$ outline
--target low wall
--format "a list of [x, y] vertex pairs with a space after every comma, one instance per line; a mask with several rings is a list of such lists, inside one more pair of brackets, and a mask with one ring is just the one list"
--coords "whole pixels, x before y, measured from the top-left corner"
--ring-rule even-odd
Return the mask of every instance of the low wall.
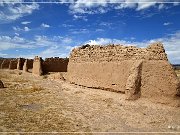
[[0, 68], [1, 70], [1, 65], [4, 60], [3, 58], [0, 58]]
[[[160, 100], [158, 102], [169, 103], [169, 96], [171, 99], [180, 91], [178, 87], [179, 81], [172, 67], [168, 61], [167, 56], [163, 47], [162, 43], [156, 43], [151, 45], [146, 48], [139, 48], [132, 46], [111, 45], [107, 46], [90, 46], [88, 45], [73, 49], [70, 55], [68, 67], [68, 80], [73, 83], [89, 87], [93, 87], [100, 88], [126, 93], [126, 99], [135, 99], [141, 96], [146, 97], [153, 100]], [[136, 67], [141, 60], [141, 69]], [[139, 85], [135, 86], [137, 82]], [[133, 87], [133, 89], [129, 87]]]
[[23, 70], [23, 67], [25, 60], [24, 58], [18, 58], [17, 69], [19, 70]]
[[36, 75], [42, 75], [43, 74], [42, 69], [42, 63], [43, 61], [41, 57], [35, 56], [34, 60], [33, 61], [33, 66], [32, 73]]
[[67, 72], [67, 67], [69, 59], [67, 58], [62, 58], [56, 57], [54, 58], [46, 58], [44, 62], [43, 60], [42, 66], [43, 70], [44, 73], [51, 72]]
[[28, 69], [32, 69], [33, 67], [33, 59], [26, 59], [23, 66], [23, 70], [24, 72], [28, 72]]
[[17, 69], [17, 63], [18, 63], [17, 59], [13, 59], [15, 60], [11, 60], [9, 64], [9, 69]]
[[4, 59], [2, 63], [1, 64], [1, 69], [8, 69], [9, 67], [10, 61], [13, 59]]

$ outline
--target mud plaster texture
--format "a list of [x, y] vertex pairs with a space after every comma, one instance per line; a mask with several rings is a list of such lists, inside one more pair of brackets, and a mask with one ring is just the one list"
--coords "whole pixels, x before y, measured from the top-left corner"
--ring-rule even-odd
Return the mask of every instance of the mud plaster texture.
[[23, 72], [28, 72], [28, 69], [32, 69], [33, 67], [33, 59], [26, 59], [23, 66]]
[[4, 59], [2, 63], [1, 64], [1, 69], [8, 69], [9, 67], [10, 61], [13, 59]]
[[146, 48], [140, 48], [133, 46], [112, 45], [104, 46], [97, 46], [93, 45], [91, 46], [87, 45], [77, 48], [73, 49], [70, 55], [68, 67], [68, 75], [67, 79], [72, 83], [89, 87], [96, 88], [100, 88], [126, 93], [128, 99], [135, 99], [139, 97], [145, 97], [152, 101], [159, 102], [166, 104], [179, 104], [179, 97], [175, 96], [179, 93], [179, 81], [171, 65], [168, 61], [163, 45], [160, 43], [155, 43], [150, 45]]
[[2, 58], [0, 58], [0, 67], [1, 69], [1, 65], [4, 59]]
[[35, 75], [39, 75], [39, 76], [43, 74], [42, 67], [42, 61], [43, 61], [41, 57], [35, 56], [33, 63], [33, 68], [32, 73]]
[[17, 69], [17, 63], [18, 63], [17, 59], [13, 59], [15, 60], [11, 60], [9, 64], [9, 69]]
[[23, 70], [23, 67], [25, 60], [24, 58], [18, 58], [18, 62], [17, 67], [18, 70]]
[[53, 58], [46, 58], [44, 62], [43, 60], [42, 66], [43, 70], [44, 73], [53, 72], [67, 72], [67, 67], [69, 59], [67, 58], [63, 58], [55, 57]]

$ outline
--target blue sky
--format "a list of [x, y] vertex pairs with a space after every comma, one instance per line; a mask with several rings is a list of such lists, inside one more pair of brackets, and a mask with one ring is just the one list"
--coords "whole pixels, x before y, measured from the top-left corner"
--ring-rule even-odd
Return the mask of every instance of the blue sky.
[[[73, 48], [86, 43], [93, 44], [103, 44], [105, 45], [111, 43], [127, 45], [135, 45], [141, 47], [146, 47], [151, 43], [158, 41], [161, 41], [164, 45], [166, 52], [171, 63], [180, 63], [180, 3], [177, 1], [171, 2], [173, 1], [141, 0], [74, 0], [67, 0], [41, 1], [33, 0], [33, 2], [20, 0], [11, 0], [11, 2], [0, 0], [0, 57], [21, 57], [32, 58], [36, 55], [42, 56], [43, 58], [48, 57], [67, 57], [72, 49]], [[24, 2], [31, 2], [29, 3], [22, 3]], [[60, 2], [58, 3], [52, 3], [54, 2]]]

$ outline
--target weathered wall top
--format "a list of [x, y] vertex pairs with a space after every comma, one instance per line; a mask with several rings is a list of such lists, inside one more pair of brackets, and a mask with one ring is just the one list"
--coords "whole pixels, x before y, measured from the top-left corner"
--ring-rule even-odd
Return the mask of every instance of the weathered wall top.
[[70, 61], [73, 62], [79, 62], [77, 63], [86, 62], [94, 62], [113, 61], [132, 60], [138, 60], [142, 59], [149, 60], [167, 60], [167, 56], [166, 54], [163, 46], [162, 43], [157, 42], [148, 46], [147, 48], [139, 48], [135, 46], [131, 46], [115, 45], [100, 46], [98, 45], [84, 45], [84, 46], [73, 49], [70, 55]]
[[62, 58], [56, 57], [52, 57], [50, 58], [45, 58], [45, 61], [48, 62], [52, 61], [53, 62], [59, 61], [60, 62], [67, 61], [69, 59], [67, 58]]

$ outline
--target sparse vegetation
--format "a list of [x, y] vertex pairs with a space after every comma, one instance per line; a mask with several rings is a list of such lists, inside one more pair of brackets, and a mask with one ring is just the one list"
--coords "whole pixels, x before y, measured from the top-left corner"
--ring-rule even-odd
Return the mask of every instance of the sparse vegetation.
[[[123, 99], [125, 95], [122, 94], [99, 90], [76, 86], [61, 81], [60, 83], [48, 79], [46, 80], [41, 77], [31, 76], [28, 74], [22, 74], [20, 77], [15, 70], [15, 74], [8, 71], [2, 72], [0, 70], [0, 76], [6, 87], [0, 93], [0, 132], [10, 132], [8, 131], [17, 132], [87, 132], [122, 131], [129, 131], [131, 128], [135, 130], [138, 124], [138, 132], [146, 130], [151, 131], [180, 131], [177, 127], [179, 120], [179, 113], [178, 109], [154, 104], [147, 102], [142, 99], [135, 102], [128, 102]], [[169, 129], [168, 126], [176, 125], [176, 129]], [[179, 71], [175, 72], [179, 74]]]

